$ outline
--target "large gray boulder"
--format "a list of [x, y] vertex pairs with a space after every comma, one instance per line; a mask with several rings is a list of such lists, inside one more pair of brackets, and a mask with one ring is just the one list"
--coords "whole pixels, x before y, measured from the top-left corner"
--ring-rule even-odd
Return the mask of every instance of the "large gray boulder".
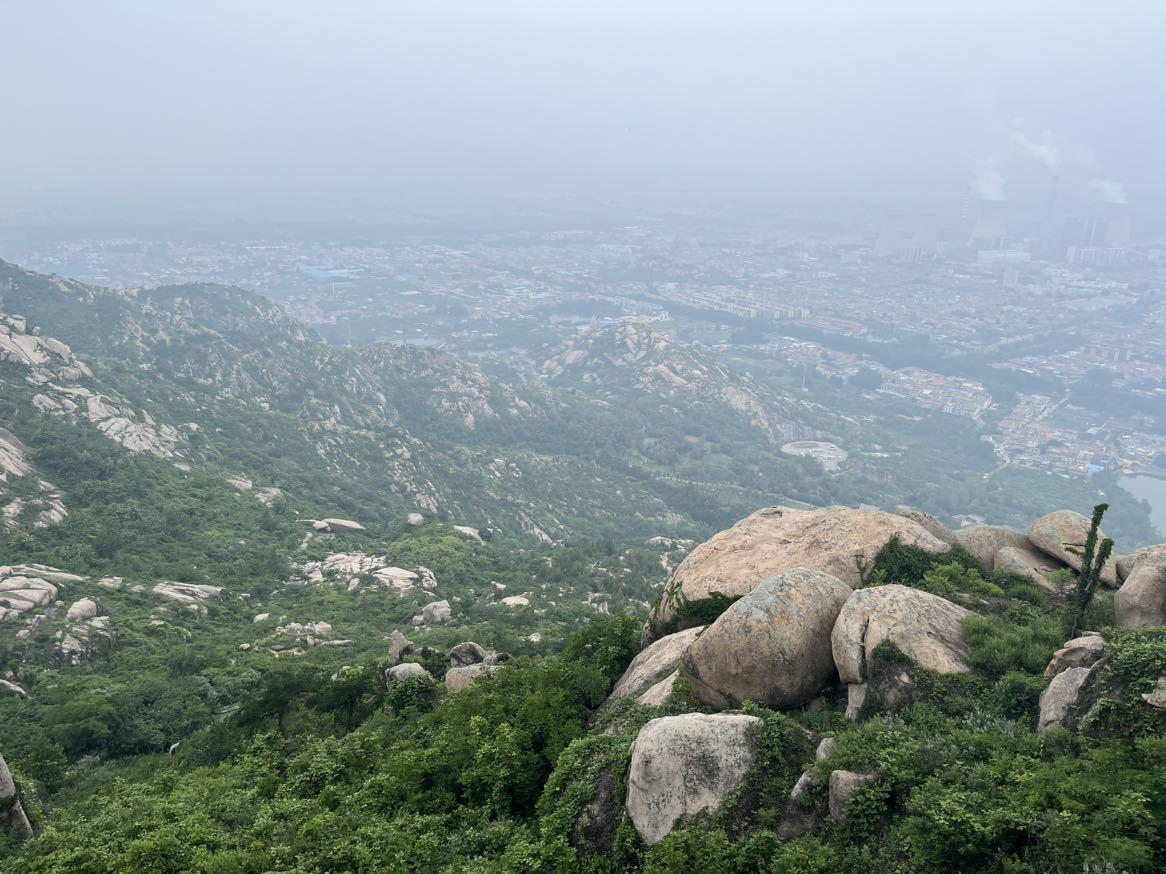
[[636, 698], [637, 703], [642, 705], [658, 707], [666, 704], [673, 691], [678, 675], [678, 670], [672, 673], [650, 687]]
[[996, 553], [994, 571], [1012, 573], [1027, 577], [1038, 586], [1051, 594], [1059, 594], [1062, 587], [1051, 579], [1052, 574], [1067, 567], [1064, 563], [1029, 546], [1021, 547], [1007, 546], [1002, 548]]
[[970, 671], [966, 664], [967, 648], [961, 624], [973, 613], [936, 595], [901, 585], [893, 584], [859, 590], [853, 593], [841, 609], [831, 635], [833, 658], [841, 679], [848, 684], [863, 683], [867, 675], [867, 665], [877, 647], [886, 641], [923, 668], [941, 673], [962, 673]]
[[500, 665], [483, 663], [451, 668], [446, 674], [444, 682], [449, 692], [459, 692], [465, 690], [479, 680], [496, 672], [500, 669]]
[[0, 755], [0, 825], [5, 825], [17, 834], [20, 838], [25, 839], [33, 837], [34, 833], [18, 795], [16, 786], [6, 761]]
[[647, 633], [649, 640], [675, 628], [675, 624], [698, 625], [700, 620], [685, 620], [681, 615], [681, 605], [722, 595], [732, 597], [745, 596], [764, 580], [789, 569], [802, 568], [828, 573], [853, 588], [861, 584], [860, 564], [869, 563], [893, 537], [931, 553], [943, 553], [950, 547], [913, 520], [885, 512], [837, 507], [808, 510], [773, 507], [757, 511], [694, 549], [673, 573], [659, 604], [650, 615]]
[[[1076, 570], [1080, 570], [1082, 562], [1081, 557], [1072, 551], [1083, 549], [1092, 521], [1078, 512], [1066, 510], [1058, 510], [1044, 515], [1032, 523], [1028, 532], [1028, 539], [1037, 549], [1061, 561]], [[1105, 586], [1116, 588], [1118, 584], [1116, 561], [1112, 555], [1102, 569], [1101, 580]], [[1104, 531], [1099, 531], [1098, 544], [1105, 536]]]
[[870, 773], [863, 773], [844, 770], [833, 770], [830, 775], [828, 804], [830, 818], [836, 820], [845, 820], [845, 811], [848, 804], [862, 791], [877, 780], [877, 776]]
[[628, 776], [627, 812], [640, 837], [649, 847], [659, 842], [674, 828], [703, 811], [717, 809], [741, 784], [756, 758], [756, 737], [764, 724], [758, 717], [730, 714], [709, 715], [693, 713], [654, 719], [645, 724], [633, 745]]
[[1037, 732], [1042, 733], [1054, 727], [1068, 728], [1070, 717], [1081, 691], [1093, 672], [1093, 667], [1071, 667], [1055, 675], [1048, 686], [1040, 696]]
[[954, 531], [955, 542], [975, 558], [989, 572], [997, 569], [995, 564], [997, 554], [1002, 548], [1009, 547], [1027, 549], [1031, 548], [1028, 538], [1022, 533], [1006, 526], [988, 525], [978, 525]]
[[704, 629], [704, 625], [662, 637], [645, 647], [633, 660], [617, 682], [611, 694], [612, 699], [638, 696], [677, 670], [683, 653]]
[[448, 601], [443, 599], [426, 604], [420, 613], [412, 617], [411, 623], [415, 627], [433, 626], [452, 618], [452, 609]]
[[402, 655], [412, 647], [412, 644], [400, 630], [394, 629], [389, 637], [389, 665], [396, 665], [400, 660]]
[[1138, 562], [1115, 595], [1114, 601], [1115, 623], [1119, 628], [1146, 628], [1166, 625], [1166, 558], [1158, 559], [1151, 557]]
[[1116, 560], [1116, 565], [1119, 578], [1124, 581], [1131, 574], [1138, 563], [1145, 560], [1151, 560], [1166, 562], [1166, 544], [1158, 544], [1139, 549], [1129, 554], [1118, 556]]
[[485, 648], [473, 641], [468, 641], [455, 645], [450, 651], [449, 656], [451, 667], [462, 667], [483, 662], [489, 654]]
[[389, 667], [385, 673], [386, 683], [390, 688], [394, 685], [413, 678], [424, 678], [434, 683], [432, 675], [420, 664], [409, 662]]
[[838, 613], [852, 592], [849, 586], [827, 573], [801, 568], [784, 571], [763, 582], [730, 607], [689, 646], [682, 658], [683, 671], [694, 696], [705, 704], [719, 708], [736, 707], [747, 699], [774, 709], [795, 706], [813, 698], [834, 675], [830, 636]]

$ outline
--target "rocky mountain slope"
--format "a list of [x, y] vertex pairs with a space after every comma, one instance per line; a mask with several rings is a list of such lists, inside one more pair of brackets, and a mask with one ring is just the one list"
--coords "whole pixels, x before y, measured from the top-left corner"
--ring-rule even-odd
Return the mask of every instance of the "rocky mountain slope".
[[[375, 548], [339, 519], [309, 536], [286, 581], [261, 595], [202, 585], [88, 578], [41, 565], [0, 568], [0, 599], [23, 630], [23, 668], [8, 673], [0, 700], [0, 786], [10, 858], [32, 870], [189, 870], [306, 870], [682, 870], [812, 872], [878, 870], [1156, 871], [1166, 859], [1163, 734], [1166, 720], [1166, 545], [1119, 553], [1112, 563], [1086, 545], [1106, 542], [1087, 517], [1060, 509], [1034, 520], [1026, 532], [989, 526], [952, 532], [922, 511], [776, 508], [760, 510], [678, 559], [673, 543], [655, 541], [653, 566], [674, 569], [642, 631], [632, 616], [596, 617], [556, 655], [536, 624], [570, 589], [554, 551], [498, 579], [499, 564], [471, 570], [482, 544], [473, 530], [414, 520]], [[170, 637], [172, 671], [193, 657], [204, 665], [179, 709], [173, 691], [144, 710], [173, 722], [126, 721], [92, 693], [71, 709], [72, 677], [123, 651], [147, 627]], [[385, 602], [404, 609], [376, 614], [380, 635], [362, 651], [356, 617]], [[215, 626], [228, 634], [229, 663], [198, 647]], [[81, 759], [64, 772], [52, 750], [107, 758], [97, 773]], [[635, 562], [625, 553], [604, 565], [614, 584]], [[1016, 550], [1035, 555], [1036, 565], [1014, 572], [1007, 560]], [[322, 619], [321, 610], [349, 599], [356, 610]], [[117, 620], [136, 608], [148, 624], [136, 629]], [[1086, 603], [1079, 596], [1090, 579], [1101, 586]], [[504, 633], [501, 616], [526, 615]]]

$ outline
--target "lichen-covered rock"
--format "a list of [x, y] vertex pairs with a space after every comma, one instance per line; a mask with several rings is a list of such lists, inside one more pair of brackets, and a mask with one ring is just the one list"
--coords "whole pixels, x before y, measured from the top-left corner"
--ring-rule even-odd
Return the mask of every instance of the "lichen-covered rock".
[[633, 660], [615, 685], [611, 695], [612, 699], [637, 696], [667, 676], [676, 672], [682, 655], [703, 630], [704, 625], [662, 637], [645, 647]]
[[1055, 675], [1049, 685], [1040, 696], [1037, 729], [1038, 733], [1044, 732], [1053, 727], [1069, 728], [1069, 718], [1081, 691], [1092, 674], [1094, 668], [1084, 667], [1071, 667]]
[[961, 623], [971, 616], [971, 612], [936, 595], [901, 585], [894, 584], [859, 590], [853, 593], [841, 609], [831, 635], [833, 658], [841, 679], [848, 684], [862, 684], [867, 678], [867, 667], [874, 652], [882, 643], [889, 643], [921, 667], [941, 673], [962, 673], [970, 670], [966, 664], [967, 648]]
[[626, 803], [627, 813], [640, 836], [649, 847], [659, 842], [677, 826], [703, 811], [717, 809], [741, 784], [756, 758], [755, 739], [763, 724], [758, 717], [734, 714], [705, 715], [693, 713], [652, 719], [642, 728], [632, 748]]
[[1038, 586], [1051, 594], [1059, 594], [1062, 587], [1051, 579], [1052, 574], [1067, 567], [1064, 563], [1029, 546], [1021, 547], [1007, 546], [1002, 548], [995, 554], [994, 571], [1012, 573], [1027, 577]]
[[784, 571], [765, 581], [730, 607], [689, 646], [680, 661], [694, 697], [706, 704], [720, 708], [737, 706], [747, 699], [774, 708], [792, 707], [813, 698], [835, 674], [831, 649], [831, 632], [840, 609], [852, 592], [849, 586], [828, 573], [801, 568]]
[[[1044, 515], [1032, 523], [1028, 532], [1028, 539], [1036, 548], [1075, 569], [1080, 571], [1082, 558], [1072, 551], [1083, 549], [1091, 524], [1091, 519], [1073, 511], [1059, 510]], [[1101, 580], [1104, 585], [1115, 589], [1118, 584], [1118, 579], [1115, 558], [1111, 556], [1102, 569]], [[1098, 543], [1106, 536], [1101, 530]]]
[[860, 792], [877, 780], [877, 776], [869, 773], [862, 773], [844, 770], [836, 770], [831, 772], [829, 783], [829, 814], [831, 819], [838, 820], [844, 820], [846, 807]]
[[1027, 549], [1032, 548], [1028, 538], [1022, 533], [1006, 526], [988, 525], [978, 525], [954, 531], [955, 542], [970, 554], [989, 572], [997, 569], [995, 564], [997, 553], [1002, 549], [1008, 547]]
[[1050, 679], [1069, 668], [1083, 667], [1087, 668], [1093, 666], [1103, 655], [1107, 644], [1100, 634], [1093, 633], [1081, 636], [1067, 641], [1062, 648], [1056, 651], [1045, 670], [1044, 676]]
[[1166, 557], [1160, 559], [1152, 556], [1139, 561], [1114, 596], [1115, 625], [1120, 628], [1142, 628], [1166, 626]]
[[684, 615], [684, 606], [721, 595], [732, 598], [750, 593], [759, 583], [783, 571], [798, 568], [821, 571], [838, 578], [852, 588], [861, 584], [859, 563], [872, 561], [882, 548], [896, 535], [902, 543], [940, 554], [950, 547], [911, 519], [883, 512], [836, 507], [808, 510], [773, 507], [757, 511], [694, 549], [674, 572], [659, 603], [650, 616], [645, 638], [653, 639], [678, 627], [690, 627], [708, 620]]

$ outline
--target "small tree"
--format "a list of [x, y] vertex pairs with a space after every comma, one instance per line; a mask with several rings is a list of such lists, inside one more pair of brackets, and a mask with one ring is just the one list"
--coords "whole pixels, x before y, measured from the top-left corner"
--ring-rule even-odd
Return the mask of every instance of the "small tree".
[[1069, 637], [1075, 637], [1084, 615], [1100, 584], [1102, 570], [1112, 554], [1114, 542], [1111, 538], [1105, 538], [1099, 543], [1101, 521], [1109, 505], [1102, 502], [1094, 507], [1090, 527], [1084, 544], [1081, 549], [1069, 547], [1070, 551], [1081, 557], [1081, 566], [1074, 595], [1075, 610]]

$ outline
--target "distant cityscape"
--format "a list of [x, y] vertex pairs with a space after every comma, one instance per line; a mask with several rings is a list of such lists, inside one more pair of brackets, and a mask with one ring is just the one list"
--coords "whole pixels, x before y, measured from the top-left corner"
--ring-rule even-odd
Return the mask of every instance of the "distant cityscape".
[[520, 231], [442, 238], [436, 233], [378, 241], [302, 242], [274, 233], [249, 239], [156, 240], [134, 237], [45, 240], [15, 237], [3, 243], [5, 257], [32, 268], [117, 287], [216, 281], [237, 284], [269, 296], [333, 342], [413, 343], [449, 349], [482, 362], [521, 370], [541, 362], [543, 351], [591, 324], [622, 321], [648, 324], [729, 356], [745, 347], [809, 378], [855, 383], [875, 397], [906, 399], [924, 409], [967, 418], [983, 429], [1003, 464], [1078, 476], [1104, 469], [1158, 473], [1166, 462], [1166, 242], [1133, 243], [1126, 205], [1098, 202], [1080, 215], [1011, 215], [1006, 201], [967, 198], [958, 217], [895, 219], [861, 230], [806, 233], [657, 217], [622, 226]]

